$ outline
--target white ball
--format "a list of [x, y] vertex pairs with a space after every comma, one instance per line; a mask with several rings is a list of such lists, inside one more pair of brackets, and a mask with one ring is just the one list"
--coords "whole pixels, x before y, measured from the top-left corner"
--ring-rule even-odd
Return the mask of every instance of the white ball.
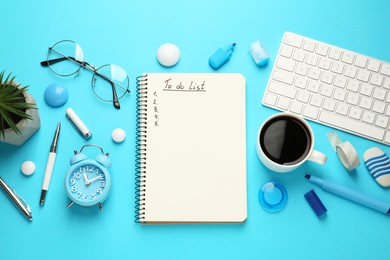
[[171, 67], [177, 64], [180, 58], [180, 52], [179, 48], [175, 45], [170, 43], [167, 43], [160, 46], [157, 52], [157, 59], [159, 63], [163, 66], [167, 67]]
[[36, 168], [35, 164], [31, 161], [26, 161], [22, 164], [21, 169], [22, 173], [25, 175], [30, 175], [34, 173], [36, 169]]
[[126, 132], [122, 129], [121, 128], [117, 128], [113, 130], [112, 134], [112, 138], [114, 142], [119, 143], [123, 142], [126, 136]]

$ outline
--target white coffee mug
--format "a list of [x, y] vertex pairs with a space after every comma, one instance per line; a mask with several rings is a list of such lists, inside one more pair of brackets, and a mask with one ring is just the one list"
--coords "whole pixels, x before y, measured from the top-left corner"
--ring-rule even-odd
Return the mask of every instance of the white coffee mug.
[[[258, 132], [256, 144], [257, 155], [262, 163], [271, 170], [277, 172], [288, 172], [296, 169], [308, 160], [321, 164], [325, 163], [328, 157], [319, 151], [314, 150], [314, 137], [312, 129], [306, 121], [301, 117], [294, 114], [285, 112], [276, 114], [266, 119], [260, 127]], [[276, 156], [280, 154], [282, 150], [287, 152], [287, 157], [291, 154], [297, 160], [291, 161], [284, 161]], [[308, 140], [304, 142], [301, 142], [301, 138], [302, 139]], [[274, 150], [268, 148], [270, 147], [275, 148]], [[273, 153], [268, 151], [277, 151]], [[290, 132], [287, 133], [288, 128]]]

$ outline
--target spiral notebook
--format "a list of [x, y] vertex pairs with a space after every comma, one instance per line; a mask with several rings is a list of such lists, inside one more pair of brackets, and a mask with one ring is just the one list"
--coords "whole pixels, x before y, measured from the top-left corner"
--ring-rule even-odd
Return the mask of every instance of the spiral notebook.
[[182, 73], [150, 73], [137, 78], [137, 127], [136, 190], [136, 222], [145, 224], [168, 223], [226, 223], [245, 222], [247, 215], [246, 168], [246, 88], [245, 78], [240, 74]]

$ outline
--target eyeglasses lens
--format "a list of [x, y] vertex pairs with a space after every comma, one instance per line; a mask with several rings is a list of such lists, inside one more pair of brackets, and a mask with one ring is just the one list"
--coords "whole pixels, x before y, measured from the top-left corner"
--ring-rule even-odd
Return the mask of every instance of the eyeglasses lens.
[[84, 59], [84, 54], [82, 48], [77, 43], [68, 40], [64, 40], [57, 43], [52, 46], [49, 51], [47, 59], [50, 69], [56, 74], [62, 76], [69, 76], [74, 74], [78, 72]]
[[129, 79], [127, 74], [124, 69], [117, 65], [112, 64], [108, 64], [101, 67], [94, 73], [92, 80], [92, 88], [96, 96], [105, 101], [113, 101], [113, 88], [114, 86], [118, 99], [119, 99], [125, 95], [128, 91], [129, 83]]

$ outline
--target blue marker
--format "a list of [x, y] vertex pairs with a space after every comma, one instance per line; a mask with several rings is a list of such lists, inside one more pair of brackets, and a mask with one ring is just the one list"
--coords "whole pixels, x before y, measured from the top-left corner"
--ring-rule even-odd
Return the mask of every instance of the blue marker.
[[354, 190], [344, 186], [327, 181], [317, 177], [306, 174], [305, 177], [310, 182], [318, 186], [325, 191], [329, 192], [344, 198], [373, 209], [386, 214], [390, 214], [390, 204], [371, 197], [363, 193]]

